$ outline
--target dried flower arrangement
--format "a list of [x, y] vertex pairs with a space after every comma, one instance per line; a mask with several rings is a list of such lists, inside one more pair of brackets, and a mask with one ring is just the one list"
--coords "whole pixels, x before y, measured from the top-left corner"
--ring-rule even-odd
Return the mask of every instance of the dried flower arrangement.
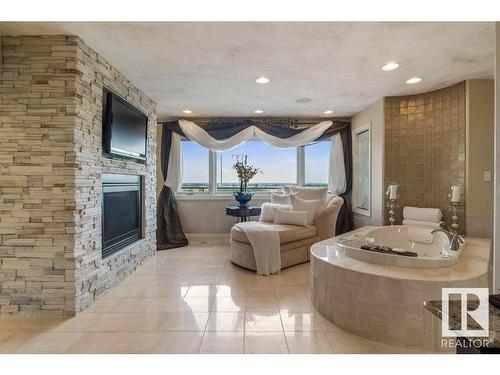
[[248, 155], [243, 154], [241, 155], [233, 155], [237, 161], [233, 164], [232, 169], [236, 170], [238, 178], [240, 182], [240, 187], [239, 192], [247, 192], [247, 185], [249, 181], [253, 178], [259, 173], [264, 173], [261, 169], [248, 164]]

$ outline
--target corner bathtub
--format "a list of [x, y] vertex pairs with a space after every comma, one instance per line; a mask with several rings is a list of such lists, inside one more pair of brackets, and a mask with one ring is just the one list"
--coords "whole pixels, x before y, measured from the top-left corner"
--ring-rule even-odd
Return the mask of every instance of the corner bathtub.
[[[459, 257], [465, 245], [464, 243], [457, 252], [449, 250], [449, 242], [447, 237], [443, 232], [430, 233], [434, 228], [415, 226], [396, 226], [371, 227], [365, 227], [366, 230], [351, 235], [347, 234], [339, 237], [337, 242], [339, 247], [343, 249], [346, 255], [353, 258], [372, 263], [414, 268], [436, 268], [449, 266], [457, 263]], [[398, 248], [417, 253], [417, 257], [412, 257], [395, 254], [385, 254], [362, 249], [358, 246], [347, 244], [350, 242], [361, 242], [366, 238], [371, 238], [375, 244], [386, 246], [392, 248]], [[415, 241], [415, 236], [411, 237], [411, 233], [422, 233], [425, 237], [430, 238], [432, 242], [426, 243], [419, 241]], [[347, 240], [345, 244], [341, 240]]]
[[[447, 252], [448, 240], [444, 233], [435, 233], [431, 243], [425, 244], [408, 240], [407, 227], [400, 226], [386, 227], [377, 227], [369, 226], [314, 244], [311, 248], [311, 295], [312, 303], [318, 312], [339, 327], [357, 335], [376, 341], [422, 351], [433, 351], [435, 337], [440, 338], [440, 333], [430, 334], [423, 305], [425, 301], [441, 299], [441, 288], [468, 287], [487, 287], [488, 283], [487, 279], [490, 250], [490, 240], [485, 238], [466, 238], [466, 244], [458, 252]], [[360, 249], [355, 246], [340, 246], [339, 241], [346, 238], [361, 238], [372, 237], [374, 242], [393, 247], [403, 248], [417, 253], [417, 257], [383, 254]]]

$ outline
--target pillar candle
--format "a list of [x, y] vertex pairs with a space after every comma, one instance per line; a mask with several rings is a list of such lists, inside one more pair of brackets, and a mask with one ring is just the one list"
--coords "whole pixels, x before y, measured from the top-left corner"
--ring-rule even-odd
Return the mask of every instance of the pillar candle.
[[451, 187], [452, 192], [451, 197], [451, 202], [454, 203], [459, 203], [461, 200], [461, 186], [457, 185]]
[[391, 200], [397, 199], [397, 193], [398, 185], [389, 185], [386, 195], [387, 194]]

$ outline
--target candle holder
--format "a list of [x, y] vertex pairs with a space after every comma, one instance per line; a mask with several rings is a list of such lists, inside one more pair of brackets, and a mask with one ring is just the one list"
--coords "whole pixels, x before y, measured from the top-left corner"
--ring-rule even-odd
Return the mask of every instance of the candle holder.
[[462, 206], [462, 202], [450, 202], [449, 207], [450, 212], [451, 226], [454, 230], [458, 232], [459, 224], [458, 222], [459, 220], [458, 212], [460, 207]]
[[448, 195], [449, 201], [449, 210], [450, 214], [451, 228], [458, 232], [459, 224], [459, 215], [458, 217], [459, 210], [462, 205], [463, 198], [462, 195], [462, 190], [460, 185], [451, 186], [451, 191]]
[[392, 199], [388, 198], [388, 200], [386, 204], [389, 209], [389, 222], [391, 226], [394, 225], [395, 225], [396, 220], [395, 216], [396, 214], [396, 210], [399, 206], [399, 202], [398, 198], [394, 199]]

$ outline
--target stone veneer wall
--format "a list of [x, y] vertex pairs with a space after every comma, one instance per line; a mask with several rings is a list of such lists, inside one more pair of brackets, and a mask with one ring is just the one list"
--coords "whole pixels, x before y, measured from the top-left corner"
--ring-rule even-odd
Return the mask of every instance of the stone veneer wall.
[[[58, 315], [70, 315], [85, 308], [100, 294], [120, 281], [155, 251], [155, 200], [156, 130], [155, 104], [138, 90], [102, 58], [86, 46], [79, 38], [72, 36], [23, 36], [19, 37], [0, 37], [0, 156], [1, 168], [0, 183], [2, 207], [0, 211], [0, 313], [42, 313]], [[134, 244], [104, 261], [101, 260], [100, 208], [101, 204], [101, 177], [103, 172], [142, 174], [145, 180], [145, 239]], [[146, 164], [107, 159], [102, 156], [101, 133], [102, 89], [104, 85], [121, 95], [149, 115], [148, 143], [148, 160]]]
[[0, 234], [0, 313], [17, 313], [44, 312], [58, 314], [72, 313], [75, 309], [74, 256], [75, 210], [75, 164], [74, 125], [76, 120], [75, 83], [75, 58], [67, 51], [75, 48], [67, 37], [1, 37], [3, 59], [0, 71], [0, 152], [1, 171], [0, 182], [1, 193]]
[[[156, 248], [156, 113], [155, 103], [142, 93], [105, 60], [76, 37], [77, 47], [75, 51], [77, 76], [76, 81], [76, 94], [77, 102], [75, 140], [78, 146], [76, 152], [76, 236], [75, 240], [76, 280], [76, 310], [81, 311], [89, 305], [102, 293], [114, 286], [134, 270], [146, 259], [155, 254]], [[143, 239], [129, 246], [125, 249], [103, 260], [101, 256], [101, 221], [102, 173], [117, 173], [139, 175], [143, 176], [144, 214]], [[145, 164], [105, 157], [102, 153], [102, 100], [104, 86], [111, 90], [148, 115], [147, 160]]]
[[[465, 153], [466, 143], [466, 116], [465, 109], [466, 87], [464, 81], [449, 87], [418, 95], [385, 98], [385, 189], [389, 183], [399, 183], [400, 205], [397, 224], [401, 222], [401, 215], [403, 206], [432, 207], [440, 208], [447, 220], [449, 213], [447, 196], [451, 185], [460, 185], [465, 189], [466, 157]], [[464, 206], [460, 215], [460, 227], [463, 232], [465, 223]], [[388, 211], [385, 207], [385, 223], [388, 224]]]

